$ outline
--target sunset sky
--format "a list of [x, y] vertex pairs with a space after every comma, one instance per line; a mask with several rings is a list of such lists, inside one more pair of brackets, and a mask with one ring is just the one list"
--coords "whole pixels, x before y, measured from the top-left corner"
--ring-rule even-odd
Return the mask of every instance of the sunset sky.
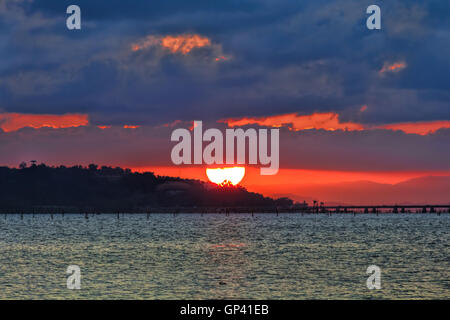
[[[191, 128], [193, 120], [202, 120], [205, 128], [254, 127], [280, 127], [280, 172], [275, 176], [260, 176], [255, 168], [248, 167], [242, 185], [250, 190], [273, 196], [290, 196], [299, 201], [317, 198], [336, 203], [379, 202], [415, 202], [420, 191], [424, 198], [419, 201], [450, 202], [450, 154], [450, 2], [445, 0], [381, 2], [382, 30], [366, 29], [366, 9], [373, 1], [349, 0], [323, 1], [262, 0], [196, 1], [177, 0], [165, 1], [96, 1], [0, 0], [0, 165], [17, 166], [20, 162], [34, 160], [51, 165], [97, 164], [127, 167], [140, 171], [150, 170], [162, 174], [207, 180], [205, 167], [173, 167], [170, 158], [170, 134], [176, 128]], [[80, 5], [82, 15], [82, 30], [66, 29], [66, 8], [72, 4]], [[415, 192], [408, 193], [414, 183], [426, 187], [430, 194], [417, 187]], [[355, 190], [371, 194], [367, 200]], [[429, 176], [442, 177], [438, 182]], [[339, 190], [349, 190], [345, 196]]]

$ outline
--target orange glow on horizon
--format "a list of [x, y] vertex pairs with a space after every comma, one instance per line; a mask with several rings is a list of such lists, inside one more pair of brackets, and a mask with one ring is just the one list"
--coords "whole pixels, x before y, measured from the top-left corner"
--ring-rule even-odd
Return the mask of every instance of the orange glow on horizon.
[[[330, 186], [345, 183], [359, 182], [363, 181], [384, 184], [388, 187], [392, 185], [412, 179], [428, 176], [446, 176], [450, 177], [450, 171], [408, 171], [376, 172], [342, 171], [286, 168], [281, 168], [277, 174], [272, 176], [261, 176], [258, 167], [247, 166], [245, 169], [245, 176], [239, 184], [251, 192], [256, 192], [271, 197], [276, 197], [286, 196], [295, 199], [301, 198], [304, 194], [300, 190], [306, 190], [320, 186]], [[181, 167], [177, 166], [166, 166], [164, 167], [144, 167], [132, 168], [133, 171], [140, 172], [151, 172], [161, 176], [167, 176], [198, 180], [206, 182], [208, 181], [205, 168], [200, 166]], [[376, 192], [374, 196], [381, 197], [385, 194]], [[416, 198], [412, 198], [407, 201], [414, 202]], [[319, 196], [320, 199], [327, 201], [327, 199]]]
[[88, 114], [65, 114], [61, 115], [47, 114], [33, 114], [11, 113], [0, 113], [0, 128], [6, 132], [16, 131], [22, 128], [27, 127], [35, 128], [36, 129], [45, 127], [56, 128], [63, 128], [85, 126], [89, 125]]
[[[324, 184], [344, 182], [365, 181], [371, 181], [379, 183], [394, 184], [410, 179], [419, 177], [432, 175], [439, 176], [450, 176], [450, 171], [427, 171], [371, 172], [326, 170], [308, 169], [281, 168], [277, 174], [272, 176], [261, 176], [259, 168], [250, 166], [245, 168], [245, 174], [240, 184], [244, 186], [250, 186], [258, 188], [260, 186], [287, 185], [285, 186], [316, 184]], [[195, 179], [205, 181], [209, 181], [204, 167], [185, 167], [181, 168], [177, 166], [161, 166], [159, 167], [136, 167], [131, 169], [136, 172], [153, 172], [157, 175], [179, 177], [189, 179]]]
[[139, 125], [124, 125], [123, 128], [128, 129], [136, 129], [140, 127]]
[[207, 176], [210, 181], [219, 185], [225, 185], [230, 182], [232, 185], [237, 185], [244, 178], [245, 172], [245, 167], [231, 167], [227, 168], [207, 168], [206, 171]]

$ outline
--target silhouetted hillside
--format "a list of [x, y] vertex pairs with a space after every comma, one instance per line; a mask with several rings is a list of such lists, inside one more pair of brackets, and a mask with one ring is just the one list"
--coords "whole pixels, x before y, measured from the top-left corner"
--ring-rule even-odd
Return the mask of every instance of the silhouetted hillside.
[[152, 172], [140, 173], [133, 173], [130, 169], [114, 168], [104, 166], [100, 168], [96, 165], [67, 167], [51, 167], [41, 164], [28, 167], [22, 164], [20, 169], [0, 167], [0, 209], [28, 209], [36, 207], [54, 207], [91, 208], [101, 211], [133, 210], [158, 207], [237, 207], [273, 207], [277, 206], [284, 207], [292, 205], [292, 200], [285, 198], [275, 200], [256, 193], [252, 193], [239, 186], [227, 186], [223, 187], [195, 180], [187, 180], [178, 178], [155, 176]]
[[304, 200], [310, 203], [313, 199], [323, 201], [328, 205], [338, 204], [341, 205], [357, 204], [368, 205], [391, 204], [441, 204], [445, 205], [450, 203], [450, 176], [425, 176], [411, 179], [395, 184], [380, 183], [368, 181], [363, 181], [345, 182], [325, 184], [309, 184], [293, 186], [289, 186], [289, 189], [283, 189], [283, 186], [272, 186], [271, 190], [276, 190], [277, 194], [264, 190], [264, 193], [271, 194], [278, 197], [285, 196], [300, 202]]

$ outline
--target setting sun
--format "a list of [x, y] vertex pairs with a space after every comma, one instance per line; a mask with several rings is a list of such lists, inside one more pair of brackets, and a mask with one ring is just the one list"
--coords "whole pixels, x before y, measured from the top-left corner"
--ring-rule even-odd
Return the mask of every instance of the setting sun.
[[210, 181], [219, 185], [224, 185], [229, 182], [233, 185], [237, 185], [243, 178], [245, 174], [245, 167], [232, 167], [228, 168], [207, 168], [206, 173]]

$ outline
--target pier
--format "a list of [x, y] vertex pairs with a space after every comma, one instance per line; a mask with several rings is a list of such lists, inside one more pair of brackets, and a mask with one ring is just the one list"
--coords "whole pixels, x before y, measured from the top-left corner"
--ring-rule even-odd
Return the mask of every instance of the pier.
[[396, 213], [394, 214], [403, 213], [450, 213], [450, 205], [438, 205], [422, 204], [420, 205], [360, 205], [338, 206], [325, 206], [307, 207], [311, 210], [315, 212], [326, 213], [363, 213], [367, 214], [372, 213]]
[[15, 209], [8, 208], [0, 209], [0, 214], [4, 215], [13, 214], [18, 214], [22, 217], [27, 215], [50, 214], [53, 219], [53, 215], [76, 214], [81, 214], [87, 219], [91, 216], [102, 214], [116, 214], [118, 219], [125, 214], [145, 214], [148, 220], [152, 213], [157, 214], [172, 214], [175, 216], [178, 214], [223, 214], [227, 216], [231, 214], [246, 214], [271, 213], [276, 215], [289, 213], [292, 214], [326, 214], [330, 215], [335, 214], [426, 214], [433, 214], [450, 213], [450, 204], [445, 205], [441, 204], [396, 205], [324, 205], [324, 203], [315, 201], [312, 206], [305, 204], [298, 204], [288, 207], [187, 207], [166, 207], [122, 208], [116, 209], [96, 208], [88, 207], [84, 208], [66, 207], [38, 207]]

